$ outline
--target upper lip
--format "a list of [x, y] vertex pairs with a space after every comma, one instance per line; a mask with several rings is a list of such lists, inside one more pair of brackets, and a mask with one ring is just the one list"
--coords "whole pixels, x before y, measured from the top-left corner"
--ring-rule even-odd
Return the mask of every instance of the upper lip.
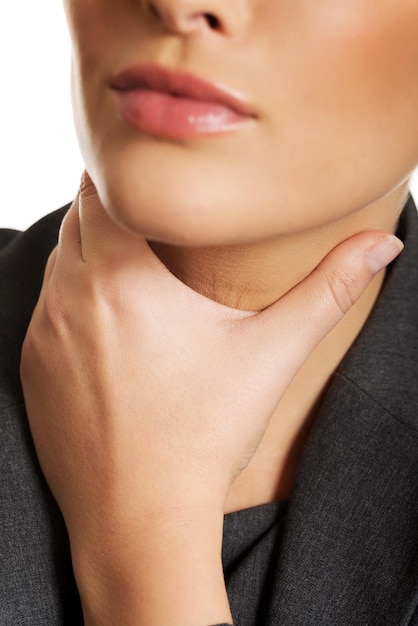
[[250, 117], [256, 117], [254, 109], [241, 95], [223, 84], [210, 82], [183, 71], [179, 71], [165, 68], [152, 63], [127, 67], [115, 75], [110, 84], [112, 88], [118, 91], [127, 91], [137, 89], [147, 89], [167, 93], [175, 96], [223, 105], [240, 115]]

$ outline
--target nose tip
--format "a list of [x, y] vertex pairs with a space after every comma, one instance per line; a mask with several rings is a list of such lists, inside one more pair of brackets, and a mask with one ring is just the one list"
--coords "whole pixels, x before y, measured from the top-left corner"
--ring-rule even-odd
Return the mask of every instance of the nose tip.
[[167, 30], [182, 35], [188, 35], [199, 32], [210, 31], [230, 36], [235, 36], [245, 31], [248, 21], [248, 11], [243, 0], [146, 0], [148, 11], [156, 20], [162, 23]]

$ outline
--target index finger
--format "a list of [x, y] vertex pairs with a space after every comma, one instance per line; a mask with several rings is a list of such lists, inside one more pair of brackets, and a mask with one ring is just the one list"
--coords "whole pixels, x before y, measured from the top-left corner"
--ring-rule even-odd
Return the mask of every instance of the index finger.
[[96, 188], [88, 173], [84, 172], [81, 182], [78, 199], [79, 226], [81, 239], [82, 257], [86, 263], [109, 264], [113, 266], [136, 263], [140, 256], [142, 263], [147, 256], [150, 261], [153, 257], [145, 239], [142, 235], [125, 230], [110, 217], [101, 202]]

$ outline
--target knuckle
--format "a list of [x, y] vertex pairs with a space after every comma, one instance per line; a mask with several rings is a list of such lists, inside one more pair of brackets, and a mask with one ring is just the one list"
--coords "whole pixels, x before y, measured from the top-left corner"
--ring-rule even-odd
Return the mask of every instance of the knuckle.
[[53, 284], [50, 284], [43, 299], [42, 306], [42, 322], [45, 328], [57, 335], [61, 335], [66, 332], [70, 323], [70, 312], [67, 310], [66, 299], [57, 281], [53, 281]]
[[358, 278], [354, 272], [348, 269], [340, 269], [329, 272], [325, 276], [332, 299], [335, 304], [343, 315], [345, 315], [358, 298]]
[[[65, 267], [57, 260], [58, 256], [58, 247], [55, 247], [48, 260], [46, 265], [43, 283], [41, 289], [38, 301], [34, 310], [29, 328], [28, 333], [36, 333], [46, 337], [45, 333], [50, 333], [55, 331], [59, 333], [60, 329], [66, 325], [69, 319], [68, 302], [69, 301], [67, 284], [68, 280], [68, 273]], [[77, 299], [79, 291], [72, 295]]]

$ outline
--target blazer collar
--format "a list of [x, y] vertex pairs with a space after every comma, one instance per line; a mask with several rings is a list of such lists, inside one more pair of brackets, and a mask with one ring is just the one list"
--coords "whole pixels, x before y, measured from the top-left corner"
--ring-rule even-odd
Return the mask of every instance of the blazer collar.
[[335, 375], [306, 447], [290, 502], [276, 570], [268, 623], [293, 626], [363, 624], [379, 626], [410, 623], [418, 601], [418, 322], [418, 215], [411, 199], [403, 214], [400, 233], [405, 242], [405, 250], [389, 271], [379, 299], [363, 330]]

